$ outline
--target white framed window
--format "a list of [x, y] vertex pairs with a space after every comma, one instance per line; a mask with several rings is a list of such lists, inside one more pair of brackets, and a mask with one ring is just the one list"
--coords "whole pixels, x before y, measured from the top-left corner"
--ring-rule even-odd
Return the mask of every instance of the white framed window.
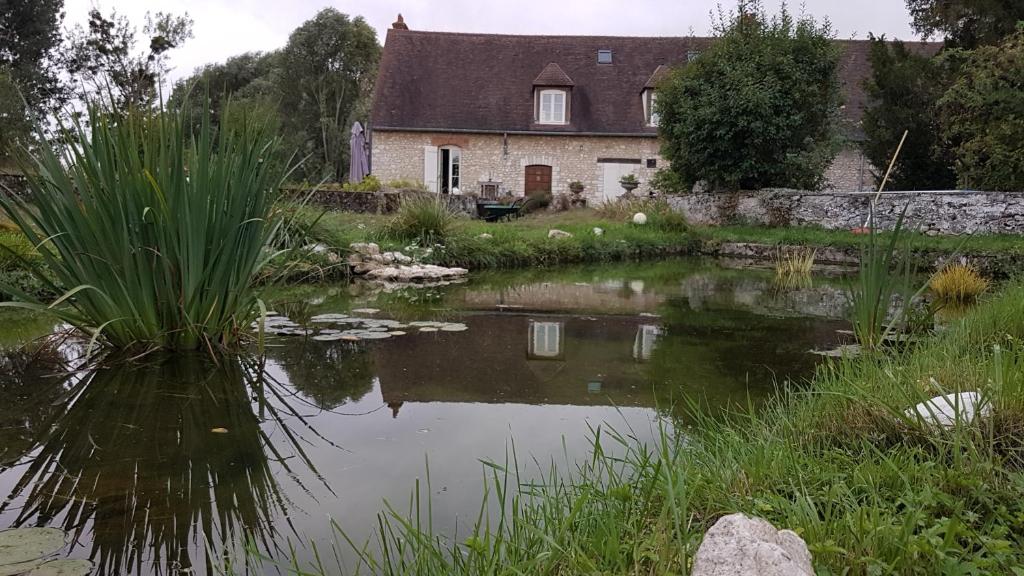
[[655, 325], [641, 325], [638, 328], [635, 338], [633, 352], [634, 359], [638, 361], [645, 361], [650, 360], [658, 338], [661, 334], [661, 330], [659, 326]]
[[648, 126], [658, 126], [660, 118], [656, 110], [657, 92], [651, 88], [644, 91], [643, 97], [643, 101], [645, 113], [645, 117], [647, 121]]
[[542, 124], [563, 124], [567, 123], [566, 104], [566, 98], [567, 92], [563, 90], [548, 89], [539, 91], [539, 107], [538, 122]]
[[548, 322], [530, 321], [529, 357], [549, 359], [557, 358], [562, 355], [562, 329], [563, 323], [559, 322]]

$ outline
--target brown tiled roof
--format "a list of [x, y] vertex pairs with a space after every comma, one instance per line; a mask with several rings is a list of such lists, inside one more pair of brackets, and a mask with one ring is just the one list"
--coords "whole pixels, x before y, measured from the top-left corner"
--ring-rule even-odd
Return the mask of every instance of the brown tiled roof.
[[[372, 121], [376, 130], [444, 130], [486, 132], [560, 132], [598, 134], [654, 135], [657, 129], [646, 126], [640, 92], [662, 75], [658, 68], [685, 65], [688, 53], [705, 51], [714, 38], [690, 37], [525, 36], [413, 31], [389, 29], [374, 94]], [[842, 114], [848, 126], [857, 131], [866, 102], [862, 81], [870, 74], [869, 41], [841, 40], [842, 52], [839, 71], [845, 102]], [[572, 82], [570, 123], [561, 127], [534, 124], [533, 83], [546, 76], [553, 67]], [[937, 52], [938, 43], [906, 43], [911, 50]], [[613, 64], [597, 64], [597, 50], [612, 50]]]
[[574, 86], [574, 82], [557, 63], [550, 62], [533, 81], [533, 86], [570, 87]]
[[657, 87], [658, 83], [662, 81], [670, 72], [670, 68], [665, 65], [659, 65], [654, 71], [651, 76], [645, 84], [643, 89], [652, 89]]

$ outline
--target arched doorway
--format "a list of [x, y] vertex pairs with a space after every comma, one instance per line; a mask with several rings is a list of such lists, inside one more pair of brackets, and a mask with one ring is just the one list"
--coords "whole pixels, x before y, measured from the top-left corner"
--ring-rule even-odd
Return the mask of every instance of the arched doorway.
[[524, 194], [528, 196], [544, 194], [550, 194], [552, 190], [552, 166], [536, 164], [525, 166]]

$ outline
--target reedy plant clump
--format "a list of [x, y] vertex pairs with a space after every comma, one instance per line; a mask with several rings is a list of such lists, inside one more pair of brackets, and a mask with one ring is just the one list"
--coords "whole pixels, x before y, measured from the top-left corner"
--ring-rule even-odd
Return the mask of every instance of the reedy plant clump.
[[975, 267], [969, 264], [955, 263], [944, 267], [931, 277], [929, 287], [934, 296], [943, 303], [958, 304], [968, 304], [973, 302], [989, 288], [989, 281], [980, 275]]
[[428, 193], [408, 195], [403, 197], [396, 216], [386, 225], [382, 232], [385, 236], [407, 241], [415, 241], [425, 246], [444, 242], [455, 233], [461, 217], [440, 194]]
[[278, 144], [266, 125], [247, 117], [213, 130], [209, 110], [201, 110], [202, 122], [193, 133], [189, 107], [151, 113], [132, 110], [110, 115], [92, 107], [87, 125], [77, 122], [60, 128], [62, 145], [44, 141], [25, 166], [32, 204], [21, 198], [0, 196], [0, 205], [38, 251], [53, 280], [39, 272], [38, 277], [45, 285], [67, 287], [62, 296], [48, 305], [12, 290], [21, 302], [7, 304], [48, 311], [115, 348], [195, 349], [199, 347], [231, 346], [244, 334], [257, 304], [252, 278], [273, 254], [265, 248], [278, 227], [270, 214], [285, 174], [272, 159]]

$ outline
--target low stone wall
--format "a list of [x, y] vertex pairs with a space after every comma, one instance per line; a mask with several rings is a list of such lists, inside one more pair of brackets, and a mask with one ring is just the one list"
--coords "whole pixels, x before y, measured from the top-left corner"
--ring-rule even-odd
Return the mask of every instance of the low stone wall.
[[26, 179], [19, 174], [13, 174], [1, 171], [0, 172], [0, 193], [7, 194], [12, 192], [19, 195], [24, 195], [28, 193]]
[[[310, 203], [333, 210], [372, 214], [389, 214], [397, 211], [403, 197], [418, 194], [431, 194], [417, 190], [387, 190], [380, 192], [359, 192], [345, 191], [334, 188], [325, 188], [314, 191], [309, 199]], [[476, 203], [475, 198], [468, 196], [441, 195], [443, 199], [456, 211], [476, 217]], [[301, 199], [310, 193], [308, 189], [296, 187], [284, 188], [283, 192], [297, 199]]]
[[[691, 223], [707, 225], [750, 224], [776, 226], [818, 226], [829, 229], [851, 229], [863, 226], [868, 214], [869, 201], [875, 193], [814, 192], [791, 190], [763, 190], [752, 192], [687, 194], [670, 197], [669, 201], [673, 208], [685, 215]], [[920, 192], [888, 192], [882, 194], [876, 206], [875, 221], [880, 228], [891, 229], [903, 208], [907, 205], [907, 225], [925, 234], [1024, 234], [1024, 192], [934, 191]]]

